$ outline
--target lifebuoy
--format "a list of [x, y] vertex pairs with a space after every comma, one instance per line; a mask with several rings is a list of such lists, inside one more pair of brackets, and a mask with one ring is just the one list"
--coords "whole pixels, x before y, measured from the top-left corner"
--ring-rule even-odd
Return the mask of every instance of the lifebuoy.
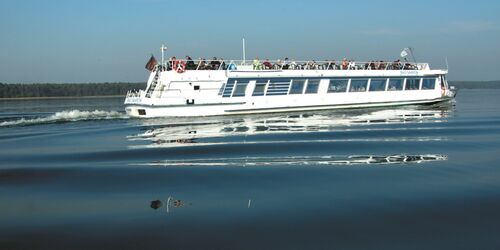
[[184, 61], [180, 60], [176, 60], [175, 62], [174, 60], [173, 69], [178, 73], [183, 73], [186, 69], [186, 63]]

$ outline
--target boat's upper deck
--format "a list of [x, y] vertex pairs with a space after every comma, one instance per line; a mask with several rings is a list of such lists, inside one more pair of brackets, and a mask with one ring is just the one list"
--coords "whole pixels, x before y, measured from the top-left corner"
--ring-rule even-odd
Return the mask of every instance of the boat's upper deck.
[[250, 60], [227, 60], [221, 59], [203, 60], [205, 59], [193, 60], [189, 59], [183, 60], [173, 59], [158, 65], [158, 68], [162, 71], [168, 71], [173, 70], [179, 72], [183, 72], [187, 70], [221, 70], [244, 71], [286, 70], [414, 70], [430, 70], [429, 63], [417, 63], [397, 60], [395, 61], [374, 60], [366, 62], [359, 62], [351, 60], [347, 60], [337, 61], [333, 60], [321, 61], [311, 60], [305, 61], [287, 60], [289, 59], [271, 61], [267, 59], [263, 61], [258, 59]]

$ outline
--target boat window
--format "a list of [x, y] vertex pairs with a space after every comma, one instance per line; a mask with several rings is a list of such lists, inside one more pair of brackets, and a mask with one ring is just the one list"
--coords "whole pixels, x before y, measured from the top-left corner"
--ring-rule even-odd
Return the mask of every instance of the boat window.
[[311, 94], [319, 92], [318, 91], [320, 80], [308, 80], [308, 82], [305, 93], [307, 94]]
[[302, 94], [304, 89], [305, 84], [305, 80], [301, 79], [293, 79], [292, 81], [292, 85], [289, 94]]
[[286, 95], [288, 92], [291, 80], [292, 79], [271, 79], [267, 88], [266, 95]]
[[342, 92], [346, 92], [347, 91], [348, 79], [330, 79], [330, 82], [328, 88], [328, 93]]
[[349, 92], [365, 92], [366, 90], [367, 85], [368, 81], [367, 79], [353, 79], [352, 78], [350, 87]]
[[224, 91], [222, 93], [222, 97], [230, 97], [233, 92], [234, 85], [236, 84], [236, 80], [231, 78], [227, 80], [227, 82], [224, 87]]
[[402, 90], [403, 88], [403, 80], [405, 79], [400, 79], [394, 78], [396, 79], [389, 79], [388, 87], [387, 90], [390, 91], [395, 91]]
[[371, 79], [370, 84], [369, 91], [385, 91], [385, 90], [387, 79]]
[[256, 83], [253, 94], [251, 95], [254, 96], [262, 96], [264, 95], [266, 83]]
[[405, 90], [419, 90], [420, 86], [420, 78], [407, 78], [406, 81]]
[[241, 97], [245, 96], [246, 89], [248, 84], [248, 81], [239, 82], [239, 80], [236, 84], [235, 90], [234, 91], [232, 97]]
[[219, 94], [219, 96], [223, 94], [224, 89], [226, 85], [226, 83], [223, 83], [220, 89], [219, 90], [218, 96]]
[[436, 78], [424, 78], [422, 82], [422, 89], [428, 90], [435, 89]]

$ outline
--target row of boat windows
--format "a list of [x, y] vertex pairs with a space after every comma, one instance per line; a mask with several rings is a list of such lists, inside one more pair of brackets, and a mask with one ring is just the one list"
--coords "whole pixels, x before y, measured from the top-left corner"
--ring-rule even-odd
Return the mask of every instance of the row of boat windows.
[[[329, 79], [327, 93], [363, 92], [415, 90], [430, 90], [435, 89], [436, 78], [383, 78], [361, 79], [351, 79], [347, 78], [343, 79], [336, 78], [334, 79]], [[253, 91], [252, 96], [263, 96], [295, 94], [313, 94], [318, 93], [320, 83], [320, 79], [280, 79], [276, 80], [257, 80]], [[246, 90], [250, 80], [240, 79], [230, 79], [226, 85], [222, 88], [218, 95], [223, 95], [223, 97], [241, 97], [245, 96]]]

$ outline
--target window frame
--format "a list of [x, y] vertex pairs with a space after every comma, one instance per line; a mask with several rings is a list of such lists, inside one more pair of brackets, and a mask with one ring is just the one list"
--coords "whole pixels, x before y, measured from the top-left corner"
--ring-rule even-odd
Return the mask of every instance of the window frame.
[[[246, 91], [249, 84], [249, 81], [241, 81], [240, 83], [237, 79], [231, 97], [245, 97], [246, 95]], [[243, 93], [238, 93], [237, 91], [241, 86], [245, 86], [243, 88]]]
[[[416, 91], [421, 89], [421, 86], [422, 78], [417, 78], [413, 77], [415, 78], [406, 78], [405, 83], [405, 85], [404, 90], [407, 91]], [[410, 89], [406, 88], [408, 87], [408, 80], [412, 81], [413, 80], [418, 80], [418, 84], [417, 89]]]
[[[370, 78], [370, 83], [368, 88], [368, 92], [382, 92], [387, 90], [388, 82], [388, 78]], [[383, 83], [383, 88], [381, 89], [377, 89], [373, 90], [372, 87], [373, 86], [372, 84], [374, 80], [377, 81], [382, 81]]]
[[[388, 78], [388, 81], [386, 90], [389, 91], [403, 91], [405, 86], [405, 78]], [[400, 88], [401, 89], [390, 89], [391, 84], [391, 80], [392, 82], [393, 80], [397, 80], [401, 81]]]
[[[350, 79], [349, 92], [350, 93], [360, 93], [367, 92], [368, 84], [369, 79], [367, 78], [360, 78], [358, 79]], [[355, 81], [365, 81], [364, 89], [365, 87], [365, 89], [361, 91], [352, 91], [353, 86], [353, 82], [357, 82]]]
[[[434, 90], [436, 88], [436, 84], [437, 80], [434, 76], [434, 78], [428, 78], [430, 77], [426, 78], [424, 77], [423, 79], [422, 77], [421, 84], [421, 90]], [[424, 84], [426, 80], [430, 80], [433, 81], [433, 87], [431, 88], [424, 88]]]
[[[262, 82], [256, 81], [254, 89], [252, 93], [252, 96], [264, 96], [266, 92], [266, 88], [268, 81], [266, 82]], [[262, 86], [263, 87], [262, 92], [258, 92], [258, 94], [256, 94], [256, 91], [258, 86]]]
[[[266, 90], [265, 95], [267, 96], [271, 96], [288, 95], [288, 94], [292, 80], [291, 78], [278, 78], [276, 79], [271, 79], [268, 81]], [[288, 85], [285, 91], [282, 90], [278, 92], [279, 88], [275, 89], [274, 86], [274, 84], [281, 85], [287, 84]], [[270, 92], [269, 93], [271, 85], [273, 85], [273, 87], [271, 90], [273, 92]]]
[[[347, 93], [349, 88], [349, 78], [331, 78], [330, 77], [328, 86], [327, 91], [327, 93]], [[330, 88], [335, 81], [340, 81], [338, 82], [345, 81], [345, 90], [343, 91], [335, 91], [330, 89]]]
[[[304, 91], [304, 94], [318, 94], [319, 90], [319, 86], [321, 81], [320, 79], [307, 79], [307, 83]], [[313, 86], [316, 85], [315, 92], [309, 92], [308, 89], [309, 91], [309, 87], [311, 83], [311, 82], [318, 83], [313, 85]]]
[[226, 85], [227, 83], [228, 82], [224, 82], [219, 90], [218, 95], [218, 96], [222, 96]]
[[[307, 79], [292, 79], [292, 81], [290, 85], [290, 88], [288, 92], [289, 95], [295, 95], [304, 94], [305, 89], [307, 81]], [[294, 89], [293, 87], [296, 82], [297, 81], [301, 81], [302, 84], [302, 88], [300, 93], [297, 92], [297, 93], [292, 92], [293, 88]]]

